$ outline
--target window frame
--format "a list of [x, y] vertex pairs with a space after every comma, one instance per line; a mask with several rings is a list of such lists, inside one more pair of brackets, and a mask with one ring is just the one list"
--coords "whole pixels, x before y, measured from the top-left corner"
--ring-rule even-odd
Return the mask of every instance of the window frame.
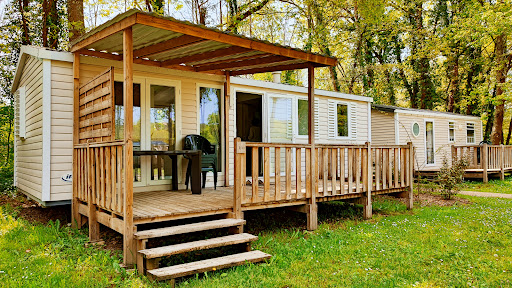
[[[435, 133], [436, 125], [434, 119], [424, 119], [424, 131], [423, 136], [424, 134], [424, 139], [423, 144], [424, 142], [425, 158], [425, 166], [435, 166], [437, 165], [436, 156], [435, 158], [436, 148], [436, 144]], [[427, 131], [427, 127], [426, 123], [431, 121], [432, 125], [432, 129], [433, 157], [433, 163], [428, 163], [427, 160], [427, 139], [426, 135]], [[420, 135], [421, 133], [421, 126], [420, 128]]]
[[[336, 100], [330, 103], [334, 103], [335, 107], [334, 106], [335, 112], [335, 139], [342, 140], [348, 140], [352, 139], [352, 126], [351, 128], [352, 121], [350, 116], [351, 116], [352, 109], [350, 104], [352, 104], [349, 102]], [[339, 104], [347, 106], [347, 136], [339, 136], [338, 133], [338, 112], [337, 107]]]
[[306, 101], [309, 105], [309, 101], [307, 97], [297, 97], [296, 101], [296, 105], [294, 105], [295, 111], [292, 111], [293, 113], [294, 130], [297, 131], [293, 134], [295, 134], [296, 138], [301, 139], [308, 139], [308, 134], [304, 135], [300, 135], [299, 132], [299, 114], [298, 116], [299, 110], [299, 100]]
[[225, 167], [226, 156], [225, 145], [226, 140], [225, 139], [225, 129], [226, 131], [225, 122], [225, 103], [224, 99], [225, 95], [224, 90], [224, 85], [220, 85], [212, 84], [197, 82], [196, 85], [196, 122], [197, 126], [196, 127], [196, 131], [197, 135], [200, 135], [200, 103], [201, 97], [200, 92], [200, 88], [205, 88], [220, 89], [220, 119], [221, 133], [220, 137], [221, 141], [220, 149], [219, 149], [221, 153], [220, 158], [221, 159], [220, 163], [220, 168], [218, 172], [219, 175], [224, 175]]
[[[472, 145], [476, 144], [476, 124], [475, 122], [467, 121], [465, 122], [466, 130], [466, 144]], [[474, 125], [473, 126], [473, 142], [468, 142], [468, 124]]]
[[[449, 121], [448, 124], [448, 142], [451, 143], [455, 143], [456, 141], [456, 125], [455, 121]], [[451, 135], [450, 136], [450, 131], [452, 128], [451, 126], [450, 128], [450, 124], [453, 124], [453, 136], [453, 140], [450, 139]]]
[[[421, 128], [420, 124], [416, 121], [413, 121], [411, 124], [411, 133], [413, 137], [418, 138], [421, 134]], [[414, 125], [417, 124], [419, 128], [418, 129], [418, 135], [415, 135], [414, 132]]]

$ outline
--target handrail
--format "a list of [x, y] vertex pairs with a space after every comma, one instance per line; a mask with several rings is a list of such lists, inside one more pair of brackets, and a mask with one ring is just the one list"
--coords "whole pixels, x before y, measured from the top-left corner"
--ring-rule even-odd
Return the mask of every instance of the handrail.
[[77, 171], [76, 195], [79, 200], [86, 202], [90, 205], [95, 205], [100, 208], [111, 212], [120, 216], [124, 216], [124, 211], [127, 207], [124, 196], [125, 190], [123, 186], [124, 178], [123, 173], [124, 169], [123, 152], [125, 148], [123, 142], [117, 141], [112, 142], [76, 145], [74, 149], [76, 157], [74, 161]]
[[504, 179], [505, 169], [512, 169], [512, 146], [504, 145], [492, 145], [484, 144], [482, 145], [452, 145], [451, 153], [452, 159], [460, 159], [463, 157], [468, 157], [469, 163], [467, 169], [480, 169], [483, 173], [483, 182], [487, 184], [489, 171], [496, 172], [494, 171], [499, 170], [501, 179]]
[[[311, 184], [312, 180], [316, 198], [336, 196], [354, 193], [366, 194], [373, 191], [407, 190], [412, 187], [413, 179], [414, 156], [412, 150], [412, 143], [405, 145], [383, 145], [373, 146], [369, 143], [361, 145], [316, 144], [313, 154], [310, 144], [245, 142], [239, 138], [235, 138], [235, 199], [235, 214], [242, 206], [261, 205], [282, 201], [308, 200], [312, 198]], [[315, 169], [311, 169], [311, 157], [314, 157]], [[247, 168], [252, 173], [245, 173]], [[315, 170], [314, 176], [311, 170]]]

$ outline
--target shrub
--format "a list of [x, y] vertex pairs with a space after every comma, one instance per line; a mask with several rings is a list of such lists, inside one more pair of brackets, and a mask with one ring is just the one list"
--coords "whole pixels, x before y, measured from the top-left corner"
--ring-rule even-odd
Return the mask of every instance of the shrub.
[[439, 171], [437, 175], [438, 183], [441, 187], [441, 191], [442, 196], [446, 199], [451, 199], [453, 195], [457, 194], [464, 179], [464, 175], [465, 171], [469, 164], [469, 160], [467, 156], [464, 156], [458, 159], [453, 159], [451, 165], [450, 165], [446, 156], [443, 159], [443, 164]]

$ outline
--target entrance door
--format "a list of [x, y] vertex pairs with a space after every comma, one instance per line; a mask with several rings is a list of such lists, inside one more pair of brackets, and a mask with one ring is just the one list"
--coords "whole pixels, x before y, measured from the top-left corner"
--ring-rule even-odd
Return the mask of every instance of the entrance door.
[[[236, 92], [236, 117], [237, 137], [240, 137], [243, 141], [256, 142], [262, 142], [263, 138], [262, 105], [262, 94], [257, 94], [241, 92]], [[251, 171], [252, 163], [252, 157], [247, 157], [246, 166], [247, 176], [252, 175]], [[259, 152], [258, 158], [260, 175], [262, 175], [262, 156]], [[251, 155], [249, 149], [248, 147], [247, 155]]]
[[427, 121], [425, 122], [426, 132], [426, 139], [425, 137], [426, 143], [426, 164], [434, 164], [435, 162], [435, 158], [434, 137], [434, 125], [432, 121]]

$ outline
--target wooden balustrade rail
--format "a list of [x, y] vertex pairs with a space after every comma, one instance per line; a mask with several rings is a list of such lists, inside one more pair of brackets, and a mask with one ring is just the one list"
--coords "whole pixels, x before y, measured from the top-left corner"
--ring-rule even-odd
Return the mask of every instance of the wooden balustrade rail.
[[77, 173], [77, 182], [75, 192], [78, 199], [118, 215], [123, 216], [125, 205], [124, 201], [123, 174], [124, 168], [123, 155], [124, 143], [120, 141], [91, 144], [83, 144], [75, 145], [75, 159], [74, 163]]
[[[365, 193], [369, 190], [376, 191], [411, 187], [413, 180], [413, 162], [412, 145], [372, 146], [368, 143], [364, 145], [316, 145], [313, 154], [310, 145], [306, 144], [243, 142], [237, 137], [235, 143], [235, 211], [238, 205], [253, 205], [279, 201], [289, 201], [310, 199], [312, 195], [310, 181], [314, 181], [316, 197], [326, 197], [342, 195], [353, 193]], [[315, 157], [316, 174], [311, 176], [311, 157]], [[247, 166], [249, 160], [251, 164]]]
[[482, 144], [484, 145], [453, 145], [451, 149], [452, 159], [460, 159], [466, 156], [469, 163], [467, 170], [481, 170], [483, 174], [483, 180], [486, 184], [488, 180], [488, 172], [500, 171], [500, 178], [504, 178], [505, 170], [509, 170], [512, 169], [512, 146]]

